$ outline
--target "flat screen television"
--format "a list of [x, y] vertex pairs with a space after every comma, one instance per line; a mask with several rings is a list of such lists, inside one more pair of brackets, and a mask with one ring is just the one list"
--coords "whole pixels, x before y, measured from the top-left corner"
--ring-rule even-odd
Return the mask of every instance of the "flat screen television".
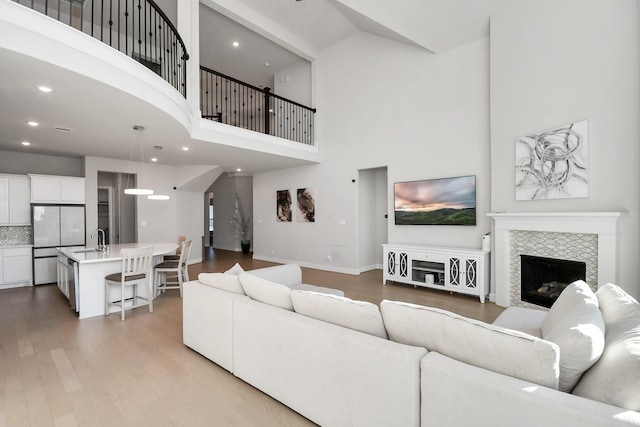
[[456, 177], [433, 179], [405, 182], [398, 182], [394, 184], [394, 203], [395, 225], [476, 225], [476, 176], [462, 176]]

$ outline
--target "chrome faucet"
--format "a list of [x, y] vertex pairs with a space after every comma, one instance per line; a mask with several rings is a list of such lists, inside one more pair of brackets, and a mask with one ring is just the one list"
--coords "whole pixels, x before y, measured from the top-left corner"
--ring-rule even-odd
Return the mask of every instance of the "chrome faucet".
[[[90, 237], [91, 238], [95, 238], [97, 234], [98, 238], [98, 249], [102, 251], [106, 251], [105, 238], [105, 233], [103, 229], [95, 229], [92, 233]], [[102, 245], [100, 242], [100, 235], [102, 238]]]

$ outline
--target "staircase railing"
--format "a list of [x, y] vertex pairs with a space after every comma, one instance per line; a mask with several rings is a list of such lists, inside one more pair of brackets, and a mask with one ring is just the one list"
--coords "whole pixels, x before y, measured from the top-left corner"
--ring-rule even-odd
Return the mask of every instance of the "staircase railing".
[[200, 73], [200, 105], [203, 118], [275, 136], [309, 145], [314, 145], [314, 117], [316, 110], [272, 93], [269, 88], [262, 89], [205, 67], [200, 66]]
[[51, 17], [93, 37], [133, 58], [159, 75], [186, 97], [186, 62], [189, 57], [183, 41], [171, 21], [153, 0], [14, 0], [15, 2]]

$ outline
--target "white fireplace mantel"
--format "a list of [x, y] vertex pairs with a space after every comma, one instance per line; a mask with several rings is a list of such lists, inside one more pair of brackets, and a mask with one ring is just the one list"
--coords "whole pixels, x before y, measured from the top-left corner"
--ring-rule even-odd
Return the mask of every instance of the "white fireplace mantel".
[[617, 237], [618, 229], [617, 224], [622, 212], [560, 212], [554, 213], [546, 212], [544, 213], [488, 213], [494, 222], [493, 233], [493, 257], [494, 263], [493, 280], [495, 300], [496, 304], [506, 307], [510, 305], [510, 231], [515, 230], [567, 233], [598, 234], [598, 284], [617, 283]]

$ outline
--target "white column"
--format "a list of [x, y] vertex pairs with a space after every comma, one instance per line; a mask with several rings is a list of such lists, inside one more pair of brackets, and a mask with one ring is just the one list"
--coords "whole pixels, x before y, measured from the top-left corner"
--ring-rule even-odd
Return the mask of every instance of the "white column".
[[195, 120], [201, 116], [200, 107], [200, 88], [199, 69], [200, 65], [199, 54], [199, 0], [177, 0], [177, 29], [185, 44], [186, 49], [189, 55], [189, 59], [187, 62], [187, 71], [186, 76], [187, 82], [187, 100], [193, 111]]

